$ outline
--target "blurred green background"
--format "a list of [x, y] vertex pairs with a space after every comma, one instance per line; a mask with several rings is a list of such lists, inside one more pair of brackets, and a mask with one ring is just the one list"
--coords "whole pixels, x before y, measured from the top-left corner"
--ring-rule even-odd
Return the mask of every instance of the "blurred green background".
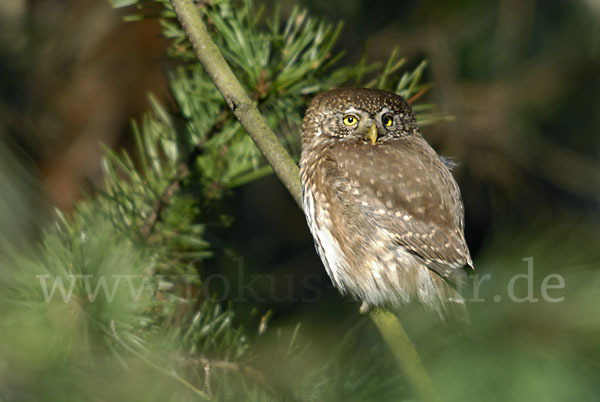
[[[454, 119], [424, 128], [424, 136], [438, 151], [460, 163], [454, 172], [462, 191], [466, 212], [466, 232], [479, 280], [489, 274], [470, 305], [473, 324], [469, 338], [462, 337], [414, 308], [407, 308], [404, 320], [444, 400], [503, 401], [595, 401], [600, 399], [600, 121], [600, 0], [400, 1], [260, 1], [269, 16], [277, 4], [285, 18], [296, 4], [329, 21], [344, 20], [344, 29], [336, 50], [346, 52], [341, 63], [354, 64], [366, 53], [371, 60], [385, 60], [396, 45], [412, 68], [425, 58], [429, 63], [424, 80], [433, 84], [425, 99]], [[0, 241], [26, 250], [42, 238], [42, 231], [54, 222], [54, 206], [68, 214], [92, 185], [102, 186], [102, 147], [133, 149], [130, 121], [149, 108], [146, 94], [150, 91], [167, 104], [171, 100], [164, 72], [173, 62], [165, 56], [166, 43], [157, 19], [125, 24], [105, 0], [3, 0], [0, 4], [0, 187]], [[340, 296], [332, 287], [316, 255], [303, 216], [276, 178], [271, 175], [235, 190], [223, 202], [223, 209], [234, 218], [228, 230], [219, 234], [227, 249], [209, 262], [208, 272], [221, 273], [240, 283], [239, 260], [245, 272], [269, 279], [256, 281], [254, 302], [230, 300], [241, 322], [253, 314], [273, 311], [269, 326], [291, 334], [299, 321], [310, 349], [295, 366], [310, 371], [311, 364], [329, 354], [342, 354], [342, 360], [374, 350], [383, 356], [387, 354], [356, 312], [357, 304]], [[102, 381], [91, 380], [89, 371], [62, 359], [73, 346], [54, 342], [54, 352], [40, 346], [49, 336], [61, 337], [62, 325], [52, 335], [36, 332], [48, 324], [27, 319], [27, 312], [4, 305], [0, 352], [0, 400], [80, 400], [82, 395], [96, 394], [98, 399], [136, 400], [142, 387], [150, 396], [158, 374], [148, 369], [131, 384], [114, 375], [110, 361], [91, 364]], [[351, 375], [342, 369], [334, 375], [351, 378], [345, 388], [313, 400], [397, 400], [391, 371], [380, 371], [382, 393], [378, 399], [361, 394], [360, 373]], [[289, 384], [298, 372], [288, 373], [287, 360], [270, 359], [276, 335], [255, 343], [256, 364], [279, 384]], [[533, 257], [533, 280], [515, 280], [515, 296], [524, 297], [531, 286], [536, 302], [510, 300], [509, 286], [514, 275], [527, 274], [528, 258]], [[543, 279], [554, 273], [564, 279], [564, 287], [547, 290], [556, 303], [542, 296]], [[0, 279], [8, 281], [12, 270], [0, 267]], [[341, 342], [351, 328], [356, 339]], [[6, 332], [13, 325], [20, 333]]]

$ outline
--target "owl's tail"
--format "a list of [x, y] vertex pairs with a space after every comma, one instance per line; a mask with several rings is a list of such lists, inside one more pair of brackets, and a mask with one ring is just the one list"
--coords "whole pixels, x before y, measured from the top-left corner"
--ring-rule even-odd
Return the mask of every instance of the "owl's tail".
[[470, 321], [468, 312], [466, 308], [465, 301], [463, 297], [457, 289], [450, 283], [434, 271], [429, 271], [439, 302], [437, 308], [439, 314], [444, 321], [452, 320], [463, 325], [470, 325]]

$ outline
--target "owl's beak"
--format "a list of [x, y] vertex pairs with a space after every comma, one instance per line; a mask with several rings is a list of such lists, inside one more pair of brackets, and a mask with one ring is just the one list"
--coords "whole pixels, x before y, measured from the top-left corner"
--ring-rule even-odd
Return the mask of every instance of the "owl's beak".
[[378, 132], [377, 128], [375, 124], [372, 124], [368, 131], [368, 140], [369, 138], [372, 143], [374, 146], [376, 142], [378, 137]]

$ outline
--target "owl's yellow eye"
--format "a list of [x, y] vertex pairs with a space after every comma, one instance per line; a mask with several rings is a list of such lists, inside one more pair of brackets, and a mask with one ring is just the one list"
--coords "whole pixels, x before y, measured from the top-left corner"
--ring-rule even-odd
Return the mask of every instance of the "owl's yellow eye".
[[344, 125], [348, 126], [352, 126], [358, 123], [358, 119], [356, 116], [352, 115], [346, 115], [345, 117], [344, 115], [343, 121]]
[[386, 127], [392, 126], [393, 122], [393, 119], [391, 115], [387, 114], [383, 116], [382, 117], [382, 122]]

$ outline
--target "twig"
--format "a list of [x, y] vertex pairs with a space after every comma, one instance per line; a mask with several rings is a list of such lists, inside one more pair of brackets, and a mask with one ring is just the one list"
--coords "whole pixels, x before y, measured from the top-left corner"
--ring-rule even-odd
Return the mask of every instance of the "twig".
[[272, 393], [274, 392], [265, 375], [260, 371], [252, 367], [233, 362], [222, 360], [213, 360], [203, 357], [191, 358], [188, 357], [180, 359], [183, 364], [192, 364], [202, 366], [206, 372], [206, 368], [209, 367], [209, 370], [213, 368], [240, 373], [241, 373], [259, 383]]
[[211, 373], [211, 367], [210, 362], [207, 362], [204, 366], [204, 371], [205, 379], [204, 377], [205, 383], [205, 389], [207, 390], [207, 394], [212, 396], [212, 390], [210, 381]]
[[301, 185], [299, 179], [299, 168], [279, 141], [237, 79], [208, 32], [197, 7], [193, 0], [171, 0], [171, 3], [186, 34], [195, 51], [197, 58], [243, 127], [247, 132], [299, 206], [301, 206]]
[[[199, 11], [192, 0], [171, 0], [174, 10], [194, 49], [198, 59], [244, 128], [249, 134], [297, 203], [302, 207], [301, 198], [302, 193], [298, 167], [266, 123], [263, 117], [247, 95], [207, 31]], [[439, 401], [435, 388], [421, 361], [413, 343], [409, 339], [397, 317], [389, 312], [382, 311], [370, 315], [412, 387], [416, 395], [423, 401]]]
[[181, 186], [181, 184], [189, 175], [192, 171], [196, 160], [202, 153], [204, 148], [204, 143], [215, 135], [220, 130], [227, 117], [228, 113], [225, 109], [218, 117], [213, 125], [203, 138], [202, 142], [195, 145], [189, 155], [178, 163], [175, 175], [159, 199], [157, 200], [153, 209], [142, 226], [140, 230], [142, 237], [146, 238], [153, 232], [156, 224], [160, 219], [162, 213]]
[[124, 348], [141, 360], [153, 368], [162, 373], [170, 377], [179, 382], [189, 389], [197, 395], [206, 400], [210, 401], [212, 398], [207, 394], [190, 383], [173, 371], [168, 370], [160, 366], [141, 354], [126, 343], [121, 339], [117, 332], [114, 319], [110, 321], [110, 326], [112, 333], [113, 338]]
[[179, 189], [183, 180], [188, 176], [191, 170], [187, 165], [188, 164], [180, 162], [178, 167], [177, 167], [175, 176], [157, 201], [152, 211], [141, 228], [140, 231], [143, 237], [148, 237], [153, 231], [157, 222], [159, 221], [162, 213], [169, 203], [170, 200]]

